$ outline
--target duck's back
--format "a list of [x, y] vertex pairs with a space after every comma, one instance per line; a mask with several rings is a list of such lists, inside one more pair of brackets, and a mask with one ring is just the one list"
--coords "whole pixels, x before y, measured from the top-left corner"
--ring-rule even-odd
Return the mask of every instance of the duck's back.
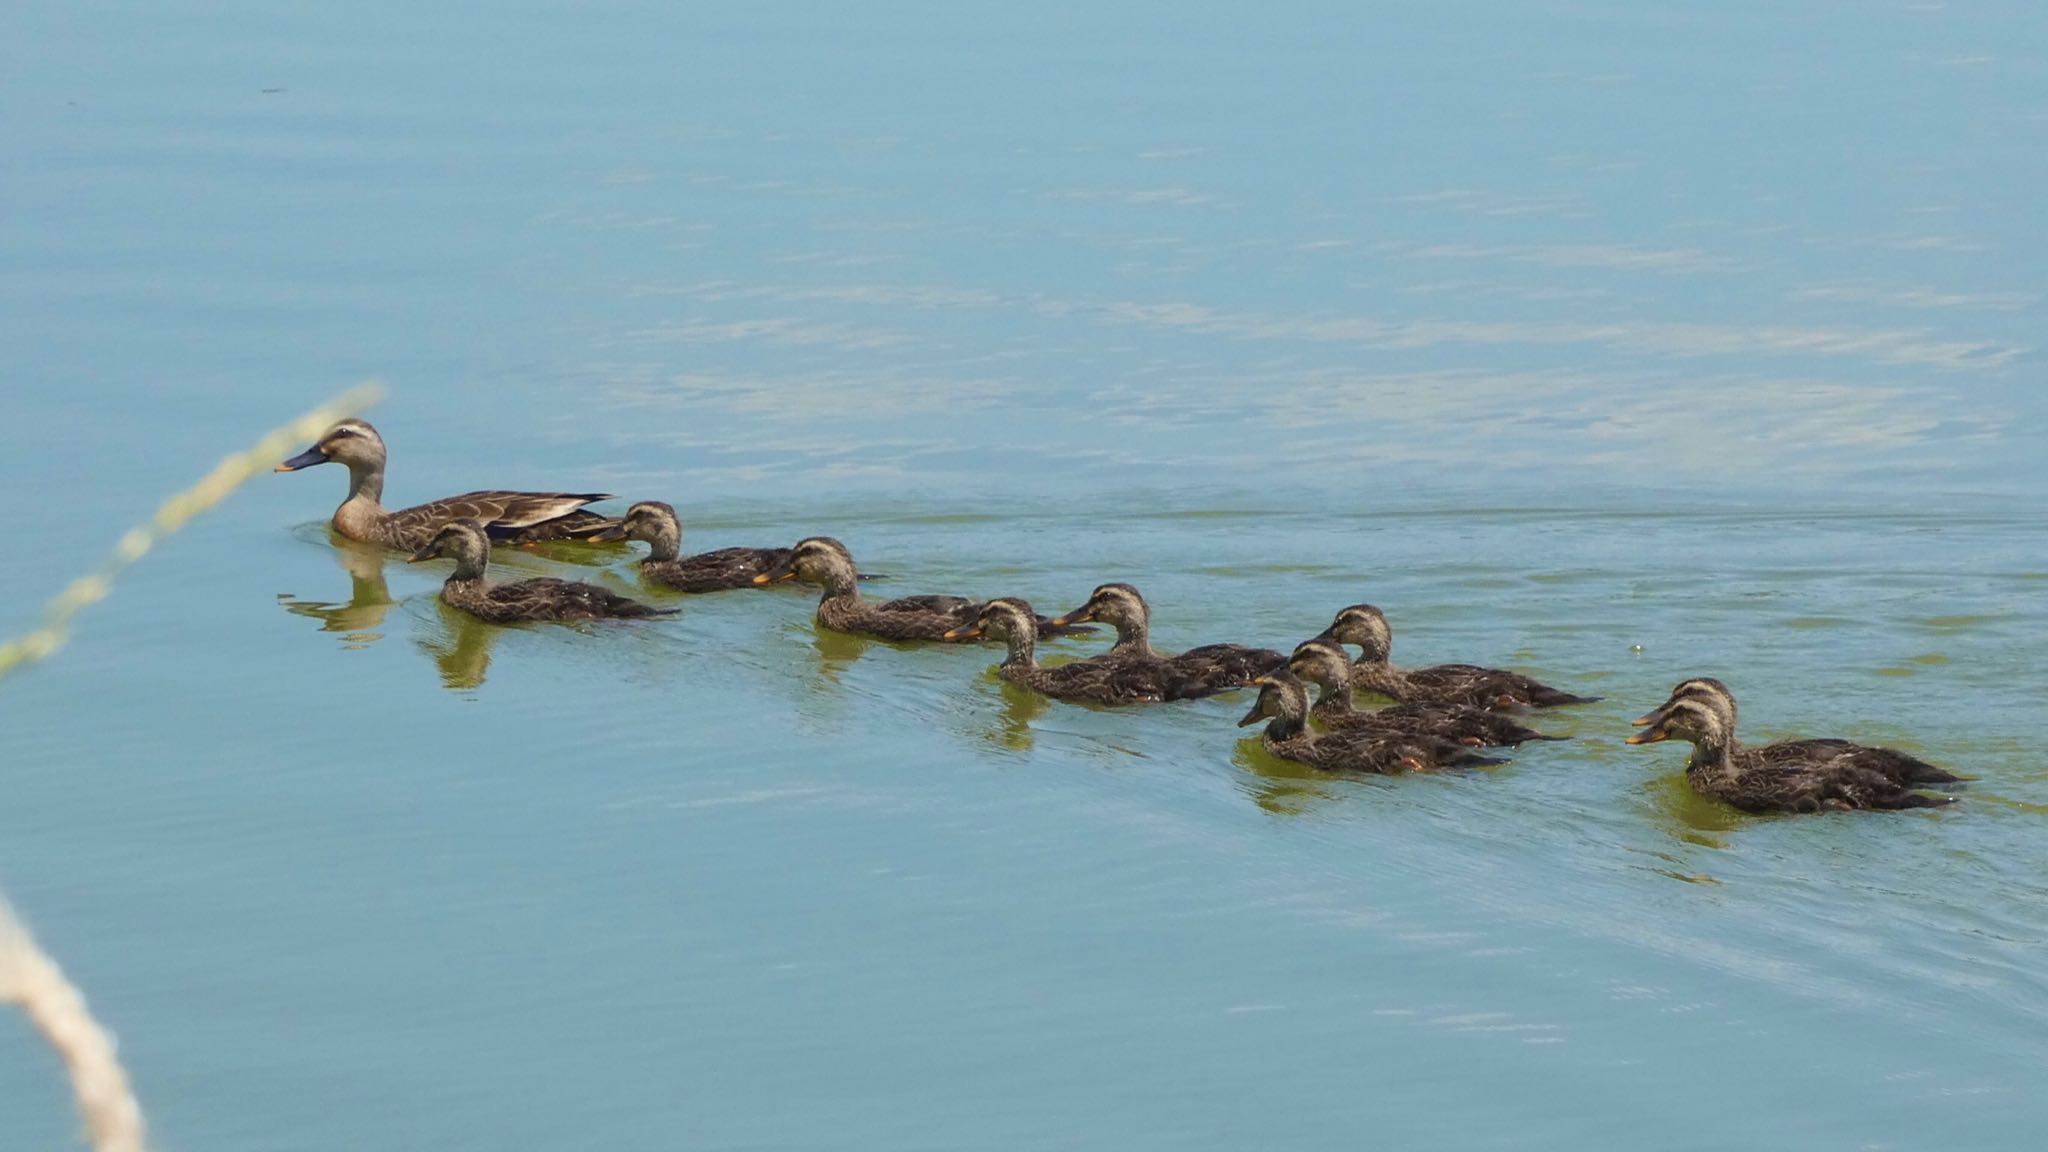
[[592, 584], [545, 577], [488, 586], [473, 601], [456, 603], [486, 619], [504, 622], [525, 620], [556, 621], [649, 617], [674, 614], [675, 609], [660, 609]]
[[1419, 697], [1450, 703], [1460, 703], [1483, 708], [1527, 706], [1546, 707], [1594, 702], [1599, 698], [1574, 695], [1549, 686], [1521, 673], [1466, 664], [1445, 664], [1404, 671], [1405, 678]]
[[1113, 704], [1155, 702], [1168, 699], [1163, 664], [1096, 657], [1060, 665], [1023, 668], [1007, 665], [998, 673], [1005, 678], [1055, 699]]
[[1218, 643], [1198, 647], [1164, 659], [1172, 675], [1176, 698], [1192, 698], [1248, 686], [1257, 677], [1272, 672], [1286, 663], [1286, 656], [1276, 651], [1228, 643]]
[[1844, 765], [1862, 772], [1873, 773], [1900, 786], [1959, 783], [1963, 778], [1925, 761], [1895, 749], [1863, 745], [1850, 740], [1834, 738], [1815, 738], [1780, 742], [1753, 748], [1744, 748], [1737, 755], [1738, 766], [1756, 769], [1811, 768], [1828, 765]]
[[616, 525], [614, 519], [583, 510], [586, 504], [612, 498], [604, 493], [521, 492], [506, 490], [480, 490], [389, 512], [383, 522], [386, 542], [400, 547], [417, 547], [426, 543], [445, 525], [457, 519], [476, 519], [493, 539], [520, 542], [586, 537]]
[[647, 561], [642, 564], [642, 570], [648, 578], [661, 585], [681, 592], [698, 593], [755, 587], [755, 576], [773, 571], [786, 564], [791, 555], [791, 549], [732, 547], [661, 561]]
[[1694, 779], [1694, 788], [1746, 811], [1802, 813], [1859, 809], [1905, 809], [1943, 806], [1952, 802], [1951, 798], [1918, 792], [1879, 771], [1861, 767], [1844, 757], [1829, 761], [1789, 760], [1774, 765], [1768, 770], [1739, 771], [1732, 779], [1703, 775]]

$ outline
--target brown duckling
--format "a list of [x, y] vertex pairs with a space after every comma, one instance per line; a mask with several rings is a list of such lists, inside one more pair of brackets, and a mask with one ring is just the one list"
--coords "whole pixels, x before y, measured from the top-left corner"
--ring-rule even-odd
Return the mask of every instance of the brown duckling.
[[1726, 684], [1712, 677], [1689, 678], [1675, 686], [1664, 705], [1633, 722], [1639, 727], [1653, 727], [1670, 707], [1684, 699], [1704, 703], [1717, 711], [1729, 735], [1730, 755], [1739, 771], [1759, 771], [1785, 764], [1816, 764], [1842, 760], [1862, 770], [1877, 772], [1903, 786], [1962, 783], [1964, 778], [1896, 749], [1864, 745], [1844, 739], [1822, 738], [1783, 741], [1757, 747], [1743, 747], [1734, 738], [1738, 713], [1735, 697]]
[[1365, 731], [1421, 733], [1474, 746], [1516, 746], [1531, 740], [1564, 740], [1568, 737], [1547, 735], [1521, 724], [1506, 714], [1457, 703], [1410, 702], [1375, 711], [1358, 709], [1352, 699], [1352, 667], [1348, 654], [1336, 642], [1316, 639], [1301, 643], [1289, 658], [1286, 668], [1299, 678], [1318, 687], [1318, 695], [1308, 714], [1326, 729], [1334, 732]]
[[[797, 543], [784, 563], [751, 578], [756, 585], [795, 579], [822, 586], [823, 592], [815, 615], [819, 624], [835, 631], [871, 635], [890, 640], [947, 640], [949, 632], [974, 624], [985, 602], [964, 597], [941, 595], [911, 596], [875, 603], [861, 597], [859, 573], [849, 550], [838, 540], [828, 537], [811, 537]], [[1040, 616], [1039, 635], [1093, 631], [1086, 628], [1057, 628]]]
[[439, 593], [445, 603], [492, 623], [527, 621], [561, 621], [662, 616], [674, 614], [676, 609], [655, 608], [596, 585], [550, 578], [535, 578], [495, 585], [485, 583], [491, 542], [482, 523], [466, 517], [446, 524], [410, 557], [413, 563], [444, 556], [454, 559], [457, 565]]
[[1084, 605], [1051, 621], [1056, 626], [1099, 621], [1115, 626], [1118, 640], [1105, 655], [1112, 659], [1164, 661], [1177, 688], [1172, 698], [1200, 697], [1249, 685], [1254, 678], [1284, 664], [1287, 658], [1277, 651], [1228, 643], [1203, 645], [1172, 656], [1155, 651], [1149, 643], [1150, 607], [1136, 588], [1128, 583], [1113, 582], [1098, 586]]
[[678, 555], [683, 529], [674, 508], [665, 502], [648, 501], [634, 504], [619, 523], [592, 536], [596, 541], [638, 540], [650, 543], [650, 552], [638, 563], [642, 574], [653, 583], [682, 592], [697, 593], [756, 587], [756, 577], [771, 571], [788, 561], [792, 549], [731, 547], [685, 556]]
[[1423, 733], [1357, 730], [1317, 735], [1306, 726], [1309, 705], [1306, 687], [1300, 679], [1282, 668], [1252, 681], [1262, 689], [1252, 709], [1237, 724], [1243, 728], [1265, 718], [1269, 721], [1261, 737], [1265, 747], [1276, 756], [1324, 770], [1386, 774], [1400, 771], [1497, 764], [1504, 761], [1483, 756], [1470, 747]]
[[386, 511], [381, 504], [387, 456], [386, 447], [377, 431], [365, 421], [350, 418], [333, 426], [307, 451], [277, 465], [275, 472], [295, 471], [330, 462], [344, 463], [350, 474], [350, 494], [332, 516], [332, 527], [345, 538], [399, 549], [417, 549], [427, 544], [445, 524], [457, 519], [475, 519], [492, 539], [526, 543], [552, 539], [587, 538], [613, 526], [617, 521], [583, 509], [586, 504], [613, 498], [603, 493], [563, 493], [490, 490], [472, 492], [394, 511]]
[[1318, 639], [1361, 646], [1363, 652], [1354, 666], [1353, 682], [1357, 688], [1383, 695], [1398, 702], [1461, 703], [1484, 708], [1546, 707], [1592, 703], [1600, 698], [1574, 695], [1545, 685], [1520, 673], [1465, 664], [1451, 664], [1409, 669], [1397, 668], [1390, 663], [1392, 632], [1383, 612], [1370, 604], [1358, 604], [1343, 609]]
[[1734, 732], [1723, 710], [1711, 701], [1688, 697], [1659, 710], [1650, 726], [1626, 738], [1628, 744], [1647, 744], [1678, 737], [1695, 746], [1686, 768], [1687, 783], [1698, 793], [1721, 800], [1743, 811], [1799, 813], [1859, 809], [1901, 809], [1943, 806], [1953, 799], [1914, 791], [1913, 783], [1859, 764], [1851, 758], [1821, 754], [1783, 758], [1772, 763], [1744, 765], [1737, 760]]
[[1035, 647], [1042, 619], [1025, 600], [998, 598], [984, 603], [973, 621], [946, 633], [945, 639], [972, 639], [986, 636], [1006, 641], [1009, 651], [996, 673], [1002, 679], [1058, 700], [1112, 704], [1156, 702], [1165, 699], [1167, 676], [1162, 662], [1117, 660], [1099, 657], [1048, 667], [1035, 663]]

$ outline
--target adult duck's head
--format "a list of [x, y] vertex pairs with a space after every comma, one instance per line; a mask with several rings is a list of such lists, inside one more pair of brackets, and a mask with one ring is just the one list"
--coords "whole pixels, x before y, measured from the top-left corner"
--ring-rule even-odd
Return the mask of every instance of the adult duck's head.
[[364, 420], [350, 419], [340, 422], [324, 433], [316, 443], [305, 451], [276, 465], [274, 472], [291, 472], [330, 462], [342, 463], [352, 471], [381, 469], [386, 461], [386, 447], [376, 429]]

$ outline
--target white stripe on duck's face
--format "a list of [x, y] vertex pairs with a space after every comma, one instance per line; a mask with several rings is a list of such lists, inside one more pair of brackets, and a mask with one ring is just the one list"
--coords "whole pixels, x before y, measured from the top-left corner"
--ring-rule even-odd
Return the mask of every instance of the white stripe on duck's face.
[[1124, 583], [1109, 583], [1097, 587], [1091, 595], [1086, 611], [1092, 618], [1116, 626], [1140, 625], [1149, 622], [1149, 608], [1141, 595], [1134, 586]]
[[1036, 621], [1034, 611], [1028, 603], [1014, 598], [999, 598], [988, 602], [982, 608], [977, 622], [986, 635], [1003, 639], [1015, 636], [1036, 636]]
[[1719, 744], [1727, 739], [1727, 731], [1720, 710], [1707, 702], [1696, 700], [1682, 700], [1662, 710], [1652, 725], [1628, 738], [1627, 742], [1634, 744], [1652, 743], [1675, 738], [1698, 744]]
[[1328, 641], [1311, 640], [1298, 645], [1290, 657], [1287, 667], [1297, 677], [1325, 688], [1335, 688], [1347, 683], [1350, 677], [1350, 660], [1342, 648]]

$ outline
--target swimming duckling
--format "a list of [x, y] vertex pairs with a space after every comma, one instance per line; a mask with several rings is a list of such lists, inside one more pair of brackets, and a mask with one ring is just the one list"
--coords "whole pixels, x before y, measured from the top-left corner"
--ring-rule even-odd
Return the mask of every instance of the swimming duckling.
[[1914, 791], [1912, 782], [1858, 764], [1848, 757], [1825, 755], [1789, 757], [1766, 764], [1751, 762], [1747, 767], [1738, 761], [1733, 728], [1722, 709], [1711, 701], [1689, 698], [1676, 701], [1652, 716], [1653, 724], [1627, 738], [1628, 744], [1647, 744], [1678, 737], [1695, 746], [1686, 768], [1687, 783], [1698, 793], [1721, 800], [1743, 811], [1799, 813], [1856, 809], [1900, 809], [1943, 806], [1953, 799]]
[[335, 425], [306, 451], [277, 465], [275, 472], [295, 471], [330, 462], [344, 463], [350, 474], [350, 492], [331, 518], [334, 529], [348, 539], [402, 549], [417, 549], [430, 542], [445, 523], [464, 518], [476, 519], [491, 538], [522, 543], [569, 538], [587, 538], [616, 524], [611, 518], [583, 510], [584, 505], [612, 498], [609, 494], [529, 492], [492, 490], [472, 492], [395, 511], [386, 511], [380, 504], [388, 452], [378, 432], [365, 421], [350, 418]]
[[1202, 696], [1249, 685], [1253, 678], [1283, 665], [1287, 658], [1277, 651], [1228, 643], [1208, 644], [1174, 655], [1159, 654], [1149, 643], [1150, 607], [1133, 585], [1117, 582], [1097, 586], [1084, 606], [1053, 619], [1054, 626], [1100, 621], [1114, 625], [1119, 639], [1105, 655], [1113, 659], [1165, 661], [1179, 688], [1176, 698]]
[[944, 639], [971, 639], [986, 636], [1007, 641], [1008, 653], [997, 671], [998, 677], [1054, 699], [1112, 704], [1155, 702], [1165, 699], [1166, 675], [1162, 662], [1114, 660], [1098, 657], [1052, 667], [1036, 665], [1035, 646], [1042, 620], [1027, 602], [1011, 597], [987, 601], [979, 610], [974, 621], [948, 632]]
[[1392, 632], [1382, 612], [1371, 604], [1357, 604], [1341, 610], [1329, 627], [1316, 638], [1361, 646], [1363, 652], [1354, 666], [1354, 686], [1402, 702], [1461, 703], [1484, 708], [1543, 707], [1592, 703], [1600, 698], [1569, 694], [1515, 672], [1464, 664], [1451, 664], [1411, 669], [1399, 669], [1390, 663]]
[[[798, 579], [824, 588], [815, 616], [820, 625], [836, 631], [872, 635], [891, 640], [946, 640], [949, 632], [973, 625], [985, 602], [957, 596], [939, 595], [910, 596], [877, 603], [868, 602], [860, 595], [858, 571], [849, 550], [837, 539], [813, 536], [797, 543], [784, 563], [751, 578], [756, 585]], [[1092, 631], [1086, 628], [1057, 628], [1040, 616], [1039, 635]]]
[[1729, 736], [1730, 755], [1740, 771], [1766, 770], [1783, 764], [1818, 764], [1844, 760], [1862, 770], [1875, 771], [1903, 787], [1964, 782], [1964, 778], [1898, 750], [1866, 745], [1843, 739], [1823, 738], [1782, 741], [1758, 747], [1743, 747], [1734, 738], [1738, 713], [1735, 697], [1726, 684], [1710, 677], [1688, 679], [1675, 686], [1664, 705], [1633, 722], [1639, 727], [1653, 727], [1676, 702], [1691, 700], [1716, 709]]
[[656, 608], [592, 584], [549, 578], [535, 578], [495, 585], [485, 583], [491, 541], [481, 523], [468, 517], [446, 524], [410, 557], [412, 563], [439, 557], [454, 558], [456, 566], [439, 593], [444, 602], [494, 624], [524, 621], [561, 621], [674, 615], [677, 609]]
[[1350, 658], [1341, 646], [1329, 640], [1310, 640], [1298, 645], [1288, 660], [1287, 669], [1299, 678], [1318, 687], [1318, 694], [1309, 714], [1331, 732], [1364, 731], [1421, 733], [1474, 746], [1516, 746], [1531, 740], [1562, 740], [1568, 737], [1547, 735], [1519, 723], [1507, 715], [1463, 704], [1412, 702], [1370, 712], [1357, 708], [1352, 699], [1352, 671]]
[[1500, 759], [1484, 757], [1468, 746], [1420, 733], [1389, 731], [1353, 731], [1318, 735], [1307, 728], [1308, 702], [1306, 687], [1300, 679], [1283, 669], [1255, 678], [1262, 691], [1252, 709], [1237, 723], [1243, 728], [1263, 719], [1270, 720], [1261, 736], [1264, 746], [1276, 756], [1325, 770], [1381, 774], [1456, 766], [1500, 764]]
[[651, 501], [634, 504], [621, 522], [590, 537], [595, 541], [638, 540], [650, 543], [650, 552], [638, 563], [641, 571], [651, 582], [682, 592], [701, 593], [757, 586], [756, 577], [785, 563], [792, 553], [790, 548], [731, 547], [685, 556], [678, 556], [683, 528], [673, 507], [667, 503]]

